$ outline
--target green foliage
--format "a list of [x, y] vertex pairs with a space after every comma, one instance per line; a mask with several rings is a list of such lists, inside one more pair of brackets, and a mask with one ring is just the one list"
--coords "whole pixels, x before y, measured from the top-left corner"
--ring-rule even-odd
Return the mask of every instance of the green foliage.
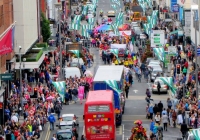
[[42, 43], [38, 43], [35, 45], [39, 48], [47, 48], [48, 46], [46, 42]]
[[42, 22], [41, 26], [42, 30], [43, 42], [47, 42], [47, 41], [50, 37], [51, 35], [50, 24], [49, 20], [45, 17], [43, 13], [41, 13]]

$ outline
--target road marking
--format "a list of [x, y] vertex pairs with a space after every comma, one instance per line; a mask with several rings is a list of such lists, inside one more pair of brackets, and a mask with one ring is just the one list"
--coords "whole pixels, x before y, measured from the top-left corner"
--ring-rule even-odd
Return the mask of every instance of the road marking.
[[123, 123], [122, 128], [123, 133], [122, 136], [122, 140], [124, 140], [124, 125]]
[[47, 133], [45, 139], [45, 140], [49, 140], [50, 132], [51, 132], [50, 129], [50, 124], [49, 124], [47, 129]]
[[138, 90], [132, 90], [136, 93], [134, 94], [137, 94]]
[[132, 130], [124, 129], [124, 131], [129, 131], [130, 132]]

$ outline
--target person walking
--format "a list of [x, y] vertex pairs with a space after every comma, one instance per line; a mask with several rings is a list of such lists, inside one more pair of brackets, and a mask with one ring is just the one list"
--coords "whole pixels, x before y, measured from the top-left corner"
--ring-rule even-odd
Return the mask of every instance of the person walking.
[[163, 113], [162, 117], [162, 121], [163, 125], [165, 131], [167, 131], [167, 129], [168, 117], [166, 113]]
[[155, 116], [155, 122], [158, 124], [160, 124], [161, 118], [160, 117], [160, 113], [158, 111], [157, 114]]
[[157, 89], [159, 96], [160, 94], [160, 90], [161, 86], [159, 80], [157, 83]]
[[55, 107], [55, 113], [57, 114], [58, 120], [60, 119], [60, 115], [62, 108], [61, 103], [57, 101]]
[[173, 126], [176, 127], [176, 123], [177, 115], [175, 111], [176, 110], [173, 110], [172, 115]]
[[167, 103], [168, 109], [171, 109], [172, 105], [172, 102], [169, 97], [167, 100]]
[[53, 134], [53, 138], [52, 136], [51, 140], [58, 140], [56, 138], [56, 134]]
[[158, 104], [158, 108], [161, 115], [162, 115], [161, 112], [162, 114], [163, 108], [163, 103], [160, 101]]
[[50, 130], [54, 130], [54, 124], [56, 120], [53, 114], [51, 113], [48, 118], [48, 120], [50, 123]]
[[129, 85], [132, 86], [133, 80], [132, 74], [129, 74], [128, 78], [129, 80]]
[[149, 117], [151, 119], [153, 119], [153, 113], [154, 113], [153, 109], [153, 105], [151, 104], [148, 109]]
[[125, 88], [126, 98], [128, 98], [129, 88], [128, 82], [127, 84], [126, 82]]

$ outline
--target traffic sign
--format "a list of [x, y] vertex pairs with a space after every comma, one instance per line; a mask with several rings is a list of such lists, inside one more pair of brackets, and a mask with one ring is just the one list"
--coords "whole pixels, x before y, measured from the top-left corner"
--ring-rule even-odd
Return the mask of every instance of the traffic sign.
[[14, 75], [11, 73], [8, 73], [4, 74], [0, 74], [1, 80], [4, 81], [13, 80], [14, 79]]

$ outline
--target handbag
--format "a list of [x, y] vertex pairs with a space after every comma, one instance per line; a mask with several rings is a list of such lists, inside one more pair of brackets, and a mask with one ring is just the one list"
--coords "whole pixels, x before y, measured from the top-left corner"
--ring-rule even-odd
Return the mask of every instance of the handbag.
[[42, 126], [40, 124], [38, 127], [39, 131], [42, 131]]

